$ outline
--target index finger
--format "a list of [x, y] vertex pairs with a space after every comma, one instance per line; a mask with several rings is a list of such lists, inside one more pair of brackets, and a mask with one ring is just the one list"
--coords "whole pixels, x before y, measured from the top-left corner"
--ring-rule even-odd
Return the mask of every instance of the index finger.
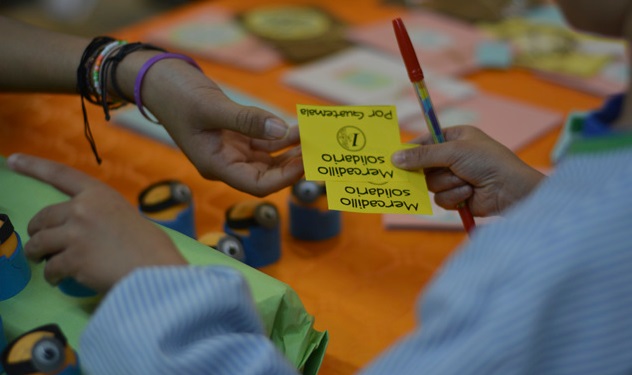
[[68, 166], [49, 160], [25, 154], [11, 154], [7, 160], [7, 164], [11, 170], [36, 179], [49, 184], [53, 186], [62, 192], [71, 196], [74, 196], [98, 182], [97, 180], [83, 173]]

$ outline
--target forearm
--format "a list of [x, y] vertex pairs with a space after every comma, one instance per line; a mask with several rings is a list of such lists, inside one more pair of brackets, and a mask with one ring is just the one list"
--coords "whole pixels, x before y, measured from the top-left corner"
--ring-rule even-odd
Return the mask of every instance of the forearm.
[[[91, 39], [46, 30], [12, 19], [0, 16], [0, 44], [3, 56], [0, 60], [0, 91], [68, 93], [77, 93], [77, 70], [83, 54]], [[146, 74], [141, 92], [144, 104], [166, 123], [174, 123], [177, 117], [168, 110], [175, 107], [167, 102], [170, 97], [166, 92], [178, 93], [179, 99], [184, 99], [181, 94], [190, 92], [190, 88], [196, 86], [217, 87], [203, 73], [190, 67], [186, 62], [175, 59], [166, 59], [156, 63]], [[109, 95], [116, 96], [110, 80], [115, 79], [126, 98], [132, 100], [134, 96], [134, 87], [137, 75], [144, 63], [150, 58], [161, 52], [153, 50], [140, 50], [127, 55], [118, 65], [115, 76], [109, 75], [107, 84]]]
[[42, 29], [6, 17], [0, 16], [0, 46], [2, 46], [2, 57], [0, 61], [0, 91], [44, 92], [65, 93], [76, 93], [76, 71], [85, 47], [90, 43], [89, 39], [81, 37], [63, 34]]
[[[160, 60], [154, 64], [146, 71], [140, 91], [140, 96], [144, 105], [149, 108], [152, 114], [158, 117], [161, 123], [165, 125], [177, 123], [182, 112], [189, 112], [195, 108], [181, 108], [185, 106], [191, 106], [200, 101], [193, 97], [188, 97], [196, 87], [218, 87], [199, 70], [192, 67], [189, 63], [179, 59], [172, 58]], [[123, 59], [117, 68], [116, 73], [111, 79], [116, 79], [116, 82], [127, 99], [133, 100], [137, 77], [144, 64], [152, 57], [162, 52], [152, 50], [142, 50], [130, 54]], [[110, 83], [110, 94], [116, 96], [112, 89], [113, 85]], [[177, 105], [174, 105], [174, 98], [177, 98]]]

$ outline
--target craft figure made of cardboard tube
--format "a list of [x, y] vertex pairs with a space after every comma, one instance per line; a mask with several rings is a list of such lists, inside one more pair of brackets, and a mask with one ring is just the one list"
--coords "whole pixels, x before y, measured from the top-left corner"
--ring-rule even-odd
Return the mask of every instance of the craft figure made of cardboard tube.
[[289, 201], [289, 214], [290, 218], [289, 223], [290, 234], [295, 238], [300, 240], [317, 241], [328, 239], [338, 235], [341, 228], [341, 215], [340, 211], [328, 210], [327, 204], [325, 182], [301, 180], [292, 187], [292, 192]]
[[239, 261], [244, 262], [246, 257], [245, 256], [244, 246], [237, 237], [221, 232], [209, 232], [199, 237], [198, 241], [226, 255]]
[[[1, 315], [0, 317], [0, 354], [6, 348], [8, 343], [7, 342], [6, 336], [4, 330]], [[4, 372], [3, 366], [1, 364], [1, 360], [0, 362], [0, 373]]]
[[10, 342], [2, 352], [2, 365], [7, 375], [77, 375], [81, 374], [78, 357], [73, 348], [69, 346], [66, 338], [57, 324], [49, 324], [34, 329], [23, 334]]
[[30, 280], [31, 276], [31, 272], [29, 264], [24, 253], [21, 239], [18, 233], [15, 231], [10, 219], [7, 214], [0, 214], [0, 301], [5, 300], [14, 296], [24, 289]]
[[69, 296], [76, 297], [89, 297], [96, 296], [98, 293], [94, 290], [76, 281], [74, 278], [69, 277], [60, 281], [60, 282], [57, 286], [63, 293]]
[[168, 228], [175, 230], [192, 238], [196, 238], [196, 231], [195, 227], [193, 206], [192, 193], [188, 186], [176, 180], [165, 180], [154, 183], [143, 190], [139, 195], [138, 199], [139, 209], [142, 214], [149, 219]]
[[281, 252], [280, 227], [279, 223], [280, 219], [277, 207], [272, 203], [253, 200], [238, 203], [228, 209], [225, 216], [224, 232], [236, 238], [241, 242], [245, 256], [243, 262], [255, 268], [265, 266], [273, 263], [279, 260]]

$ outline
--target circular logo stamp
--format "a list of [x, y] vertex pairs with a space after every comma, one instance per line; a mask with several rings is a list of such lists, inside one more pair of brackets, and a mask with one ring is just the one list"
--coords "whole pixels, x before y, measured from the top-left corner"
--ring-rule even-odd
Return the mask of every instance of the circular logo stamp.
[[313, 38], [323, 35], [332, 26], [332, 19], [325, 13], [317, 9], [305, 6], [272, 6], [259, 8], [246, 13], [244, 17], [244, 23], [250, 30], [263, 37], [275, 40], [299, 40]]
[[354, 126], [345, 126], [340, 129], [337, 133], [337, 140], [341, 147], [349, 151], [360, 151], [365, 147], [366, 143], [366, 138], [363, 132], [358, 128]]

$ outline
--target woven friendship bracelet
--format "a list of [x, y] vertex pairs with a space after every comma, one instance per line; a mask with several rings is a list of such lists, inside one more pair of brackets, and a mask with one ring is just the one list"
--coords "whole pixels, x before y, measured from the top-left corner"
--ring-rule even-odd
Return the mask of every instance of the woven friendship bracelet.
[[[144, 43], [137, 42], [124, 45], [103, 62], [102, 71], [102, 81], [110, 83], [115, 94], [120, 98], [128, 102], [134, 102], [133, 98], [131, 99], [122, 92], [117, 80], [117, 71], [119, 63], [128, 55], [136, 51], [143, 50], [151, 50], [155, 51], [166, 52], [164, 49], [150, 44]], [[110, 76], [111, 80], [107, 80], [108, 76]]]
[[[128, 102], [132, 102], [121, 91], [116, 83], [116, 69], [118, 65], [128, 54], [141, 49], [165, 51], [163, 49], [147, 44], [138, 42], [129, 44], [106, 36], [100, 36], [93, 39], [83, 52], [77, 71], [77, 90], [80, 94], [84, 124], [84, 132], [98, 164], [101, 162], [90, 127], [85, 105], [85, 100], [102, 106], [107, 122], [110, 118], [109, 111], [123, 106]], [[117, 97], [113, 98], [108, 94], [108, 86], [110, 82]], [[107, 78], [112, 77], [111, 83]]]
[[92, 78], [94, 87], [97, 94], [103, 96], [108, 94], [102, 91], [102, 86], [104, 86], [102, 78], [102, 67], [103, 63], [108, 57], [111, 54], [115, 51], [122, 45], [127, 44], [127, 42], [122, 40], [118, 40], [106, 45], [95, 60], [94, 65], [92, 69]]
[[142, 101], [141, 92], [143, 81], [149, 69], [157, 62], [164, 59], [179, 59], [185, 61], [196, 68], [201, 71], [201, 69], [197, 63], [191, 58], [185, 55], [174, 53], [162, 53], [151, 58], [144, 63], [139, 72], [136, 78], [134, 89], [134, 96], [135, 102], [141, 114], [148, 120], [154, 123], [159, 124], [159, 123], [156, 119], [149, 116], [145, 109]]
[[93, 39], [83, 52], [77, 71], [77, 90], [80, 95], [84, 125], [84, 134], [89, 143], [98, 164], [102, 163], [96, 147], [96, 145], [90, 127], [85, 106], [85, 100], [95, 104], [99, 104], [100, 98], [91, 82], [90, 72], [99, 53], [109, 44], [115, 41], [115, 39], [107, 36], [100, 36]]

